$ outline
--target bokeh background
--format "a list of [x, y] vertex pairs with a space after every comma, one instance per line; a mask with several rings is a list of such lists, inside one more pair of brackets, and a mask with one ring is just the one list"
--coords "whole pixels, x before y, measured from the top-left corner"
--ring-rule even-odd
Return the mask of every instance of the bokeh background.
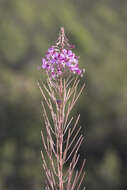
[[43, 189], [44, 179], [41, 164], [40, 151], [42, 147], [41, 142], [40, 131], [43, 127], [40, 100], [41, 102], [41, 95], [37, 86], [37, 79], [44, 79], [42, 72], [38, 68], [41, 64], [41, 58], [52, 44], [53, 45], [58, 36], [58, 33], [61, 26], [65, 27], [66, 34], [72, 44], [76, 44], [75, 53], [80, 56], [80, 66], [86, 69], [86, 73], [82, 79], [86, 84], [86, 88], [74, 110], [74, 113], [81, 112], [81, 119], [82, 131], [85, 139], [80, 151], [81, 155], [81, 160], [86, 157], [86, 177], [84, 182], [88, 190], [123, 190], [127, 189], [127, 1], [125, 0], [43, 0], [0, 0], [0, 190], [32, 190]]

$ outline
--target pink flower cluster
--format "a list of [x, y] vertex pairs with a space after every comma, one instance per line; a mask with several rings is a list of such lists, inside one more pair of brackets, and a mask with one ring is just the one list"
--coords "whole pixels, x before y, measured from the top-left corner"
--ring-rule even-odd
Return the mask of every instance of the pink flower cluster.
[[68, 49], [64, 49], [60, 50], [59, 49], [55, 47], [50, 47], [52, 48], [49, 48], [47, 53], [46, 54], [45, 58], [42, 58], [42, 68], [47, 71], [47, 72], [50, 77], [54, 79], [62, 75], [65, 71], [69, 71], [75, 74], [81, 75], [82, 71], [79, 69], [78, 64], [78, 57], [72, 51]]

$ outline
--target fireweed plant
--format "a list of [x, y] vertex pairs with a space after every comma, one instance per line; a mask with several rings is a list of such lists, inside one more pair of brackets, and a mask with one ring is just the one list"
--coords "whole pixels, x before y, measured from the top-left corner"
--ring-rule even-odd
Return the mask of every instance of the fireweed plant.
[[[70, 115], [72, 109], [76, 103], [85, 86], [84, 84], [79, 91], [78, 87], [80, 80], [80, 76], [82, 76], [83, 72], [79, 67], [78, 63], [79, 57], [74, 54], [71, 49], [75, 46], [70, 45], [66, 36], [65, 37], [64, 28], [61, 28], [59, 36], [57, 41], [55, 45], [49, 48], [44, 58], [42, 58], [42, 69], [47, 73], [47, 79], [45, 83], [37, 82], [43, 97], [42, 106], [43, 112], [43, 116], [45, 127], [46, 135], [44, 131], [45, 130], [41, 131], [42, 141], [45, 151], [46, 152], [41, 152], [43, 167], [46, 178], [45, 190], [80, 190], [85, 174], [83, 171], [85, 162], [84, 160], [80, 169], [76, 171], [76, 166], [79, 159], [79, 149], [83, 140], [83, 137], [81, 133], [81, 127], [76, 129], [80, 116], [79, 114], [75, 120]], [[65, 164], [69, 164], [67, 171], [65, 165]], [[85, 187], [82, 189], [85, 190]]]

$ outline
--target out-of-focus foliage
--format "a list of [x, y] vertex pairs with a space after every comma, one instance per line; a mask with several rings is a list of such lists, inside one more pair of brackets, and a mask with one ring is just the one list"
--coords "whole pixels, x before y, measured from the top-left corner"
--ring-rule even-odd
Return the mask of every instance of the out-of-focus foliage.
[[62, 0], [64, 1], [56, 0], [1, 0], [0, 3], [0, 190], [26, 190], [44, 189], [44, 178], [41, 169], [41, 163], [40, 154], [41, 144], [40, 131], [43, 126], [41, 118], [40, 93], [36, 84], [37, 79], [44, 79], [42, 72], [37, 69], [41, 62], [41, 58], [49, 46], [54, 43], [60, 27], [64, 26], [67, 35], [71, 42], [76, 45], [76, 53], [80, 55], [81, 66], [86, 68], [86, 73], [81, 81], [86, 81], [86, 88], [74, 112], [81, 112], [81, 120], [82, 130], [85, 137], [84, 143], [81, 149], [81, 159], [85, 157], [87, 159], [86, 166], [86, 187], [91, 190], [123, 190], [127, 189], [127, 10], [127, 0], [113, 0]]

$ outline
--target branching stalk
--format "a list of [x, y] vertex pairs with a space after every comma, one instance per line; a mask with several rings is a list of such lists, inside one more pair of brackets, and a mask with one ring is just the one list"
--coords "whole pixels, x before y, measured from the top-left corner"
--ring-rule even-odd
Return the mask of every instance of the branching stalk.
[[[42, 101], [42, 110], [45, 127], [45, 130], [41, 130], [42, 141], [45, 151], [45, 153], [41, 151], [42, 161], [43, 162], [42, 166], [44, 170], [47, 181], [46, 190], [79, 190], [82, 183], [85, 175], [83, 172], [85, 161], [84, 161], [80, 170], [76, 172], [76, 166], [80, 157], [79, 154], [79, 149], [83, 140], [83, 137], [81, 133], [81, 127], [76, 129], [80, 116], [79, 114], [76, 118], [71, 116], [71, 112], [73, 108], [81, 94], [85, 86], [84, 84], [79, 90], [80, 79], [77, 77], [69, 75], [67, 76], [62, 74], [58, 74], [57, 78], [53, 79], [54, 74], [50, 75], [49, 70], [47, 70], [48, 76], [46, 83], [38, 82], [38, 86], [42, 95], [43, 100]], [[67, 50], [65, 51], [64, 48], [66, 47], [70, 48], [68, 41], [64, 33], [64, 29], [62, 27], [60, 35], [56, 44], [54, 47], [55, 54], [51, 48], [49, 52], [55, 55], [52, 56], [60, 56], [58, 58], [62, 63], [59, 68], [54, 68], [58, 70], [57, 71], [61, 72], [63, 68], [63, 54], [64, 52], [68, 53], [67, 57], [65, 57], [65, 62], [69, 60], [66, 59], [73, 59], [75, 61], [77, 60], [76, 56]], [[76, 65], [74, 68], [72, 64], [72, 68], [76, 72], [81, 72]], [[69, 163], [69, 168], [65, 173], [66, 163]], [[43, 68], [47, 64], [45, 60], [43, 60]], [[60, 52], [59, 55], [55, 49], [58, 48]], [[71, 58], [67, 58], [70, 56]]]

